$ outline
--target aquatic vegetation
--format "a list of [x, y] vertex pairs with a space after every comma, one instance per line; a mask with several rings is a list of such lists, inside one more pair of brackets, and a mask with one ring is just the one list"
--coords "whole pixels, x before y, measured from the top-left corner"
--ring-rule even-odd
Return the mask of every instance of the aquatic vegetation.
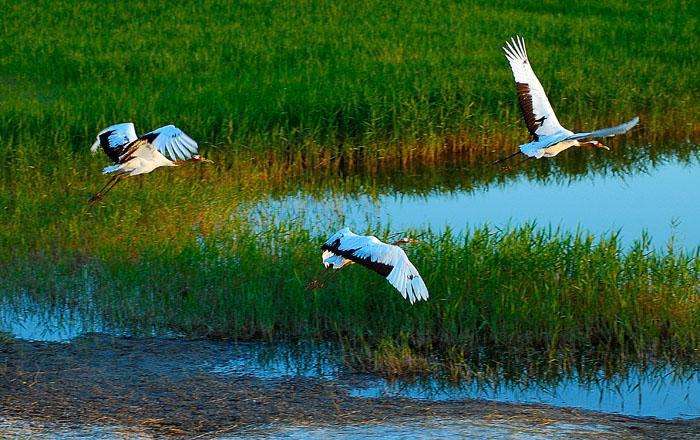
[[[20, 150], [14, 159], [15, 167], [1, 168], [0, 191], [0, 295], [10, 298], [28, 293], [37, 302], [75, 307], [117, 328], [139, 332], [157, 328], [194, 336], [248, 340], [304, 339], [339, 342], [345, 348], [348, 363], [358, 369], [384, 372], [446, 370], [454, 379], [469, 374], [486, 359], [527, 359], [531, 367], [538, 362], [572, 366], [582, 357], [642, 360], [653, 355], [679, 362], [698, 356], [698, 255], [654, 248], [645, 242], [628, 249], [611, 236], [600, 241], [584, 234], [552, 233], [532, 227], [508, 231], [477, 229], [466, 235], [424, 233], [423, 242], [406, 250], [425, 280], [432, 298], [426, 303], [409, 311], [400, 296], [379, 276], [350, 268], [325, 289], [309, 293], [305, 286], [322, 271], [319, 248], [326, 238], [304, 229], [301, 220], [283, 224], [269, 217], [256, 219], [248, 210], [266, 196], [304, 189], [321, 193], [327, 190], [372, 194], [403, 190], [424, 191], [437, 187], [454, 188], [505, 183], [516, 175], [485, 167], [420, 169], [415, 172], [337, 175], [233, 164], [229, 166], [189, 166], [134, 179], [112, 193], [113, 198], [90, 209], [86, 200], [97, 185], [91, 177], [99, 168], [98, 163], [57, 156], [54, 163], [31, 161], [34, 153]], [[584, 161], [577, 155], [563, 156], [554, 162], [521, 169], [531, 179], [575, 179], [590, 173], [628, 173], [678, 155], [684, 161], [697, 157], [690, 143], [646, 148], [632, 148]], [[383, 239], [389, 231], [371, 231]]]
[[[699, 107], [697, 96], [695, 42], [696, 18], [692, 3], [669, 1], [643, 3], [582, 1], [569, 6], [532, 1], [519, 4], [441, 1], [428, 4], [368, 2], [336, 4], [322, 1], [219, 4], [212, 0], [190, 5], [144, 4], [132, 1], [120, 4], [20, 2], [5, 7], [0, 39], [0, 137], [4, 146], [47, 153], [84, 155], [97, 131], [116, 121], [133, 121], [142, 129], [170, 121], [187, 131], [218, 161], [234, 161], [238, 154], [256, 162], [282, 162], [321, 168], [336, 160], [340, 168], [373, 167], [375, 162], [408, 163], [419, 159], [422, 163], [438, 163], [455, 156], [478, 156], [490, 161], [527, 138], [520, 116], [508, 65], [499, 48], [516, 31], [532, 40], [529, 50], [536, 59], [539, 78], [551, 88], [550, 99], [568, 127], [586, 130], [640, 114], [643, 127], [630, 138], [646, 142], [697, 139]], [[11, 165], [14, 158], [3, 155], [2, 163]]]
[[565, 364], [580, 357], [642, 361], [652, 357], [681, 360], [696, 359], [700, 321], [698, 250], [691, 256], [675, 250], [654, 251], [644, 238], [628, 251], [622, 250], [614, 235], [597, 240], [586, 235], [524, 227], [506, 231], [479, 228], [459, 237], [448, 231], [438, 236], [427, 231], [420, 243], [406, 249], [432, 293], [429, 301], [410, 306], [380, 277], [369, 271], [348, 269], [323, 289], [310, 292], [305, 287], [321, 270], [319, 247], [325, 237], [315, 237], [293, 223], [258, 231], [236, 217], [222, 227], [192, 227], [178, 232], [178, 240], [164, 246], [165, 241], [144, 240], [130, 233], [93, 249], [68, 249], [13, 259], [14, 272], [3, 279], [0, 288], [7, 295], [27, 293], [39, 301], [54, 301], [92, 308], [90, 312], [116, 327], [138, 332], [154, 328], [173, 330], [185, 335], [244, 340], [331, 340], [344, 345], [350, 363], [360, 369], [397, 371], [396, 366], [410, 363], [412, 372], [449, 366], [453, 373], [479, 359], [528, 359]]

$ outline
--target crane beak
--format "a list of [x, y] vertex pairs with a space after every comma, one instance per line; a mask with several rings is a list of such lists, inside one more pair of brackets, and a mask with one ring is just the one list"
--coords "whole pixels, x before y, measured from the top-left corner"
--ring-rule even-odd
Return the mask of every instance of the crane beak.
[[606, 150], [610, 151], [610, 148], [607, 146], [601, 143], [597, 146], [600, 148], [602, 148]]

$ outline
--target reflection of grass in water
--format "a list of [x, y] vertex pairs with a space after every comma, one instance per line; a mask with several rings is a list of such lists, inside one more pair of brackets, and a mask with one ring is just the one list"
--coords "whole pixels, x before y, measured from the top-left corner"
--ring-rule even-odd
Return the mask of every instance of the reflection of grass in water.
[[[561, 403], [573, 404], [571, 397], [572, 388], [580, 392], [598, 394], [603, 401], [605, 394], [622, 404], [632, 404], [636, 397], [640, 396], [648, 402], [656, 402], [668, 395], [670, 387], [686, 385], [690, 391], [698, 378], [698, 368], [693, 364], [683, 364], [649, 363], [642, 365], [620, 362], [604, 365], [590, 360], [581, 360], [567, 368], [562, 368], [561, 364], [528, 359], [511, 359], [504, 362], [482, 362], [462, 371], [469, 373], [458, 378], [443, 375], [406, 377], [368, 386], [370, 393], [380, 390], [385, 394], [435, 400], [455, 400], [471, 397], [499, 396], [495, 400], [507, 400], [522, 393], [524, 399], [539, 395], [554, 398]], [[693, 396], [679, 395], [678, 400], [691, 400]], [[367, 395], [360, 383], [358, 390], [360, 395]]]
[[[60, 4], [42, 1], [9, 9], [4, 15], [1, 43], [0, 95], [4, 97], [0, 118], [3, 145], [59, 155], [82, 151], [91, 143], [96, 130], [112, 122], [134, 120], [142, 131], [172, 121], [219, 154], [236, 152], [265, 161], [318, 165], [339, 157], [348, 168], [379, 161], [436, 163], [451, 155], [496, 155], [527, 139], [518, 112], [511, 73], [500, 49], [506, 38], [519, 31], [527, 38], [529, 51], [538, 73], [564, 125], [582, 130], [625, 120], [638, 112], [642, 117], [641, 139], [653, 141], [670, 138], [680, 141], [697, 135], [698, 103], [696, 97], [695, 14], [676, 2], [661, 2], [654, 5], [584, 1], [561, 7], [535, 2], [513, 8], [505, 4], [434, 2], [423, 4], [404, 1], [391, 5], [375, 0], [361, 3], [283, 2], [261, 5], [235, 4], [223, 9], [211, 0], [196, 6], [129, 3], [98, 6], [90, 2]], [[3, 155], [0, 160], [11, 164], [13, 155]]]
[[12, 335], [9, 333], [2, 331], [0, 331], [0, 344], [7, 344], [11, 343], [14, 339]]
[[[426, 234], [424, 243], [410, 248], [408, 253], [422, 273], [431, 292], [430, 302], [409, 306], [381, 277], [361, 268], [349, 268], [324, 290], [309, 292], [304, 287], [319, 272], [319, 245], [323, 240], [292, 224], [254, 233], [244, 219], [233, 215], [227, 223], [207, 224], [208, 212], [179, 217], [179, 222], [193, 222], [174, 230], [166, 211], [144, 217], [137, 228], [114, 231], [111, 226], [118, 223], [92, 220], [93, 230], [67, 230], [51, 250], [12, 258], [13, 271], [3, 278], [3, 292], [27, 291], [41, 301], [84, 301], [85, 284], [90, 284], [92, 304], [106, 322], [134, 329], [158, 326], [187, 334], [248, 340], [309, 339], [338, 341], [346, 348], [350, 363], [364, 369], [390, 373], [426, 371], [444, 363], [455, 378], [469, 369], [461, 366], [468, 360], [512, 358], [566, 365], [583, 356], [610, 361], [624, 359], [641, 360], [650, 355], [679, 360], [697, 358], [700, 306], [697, 290], [700, 267], [697, 256], [653, 251], [645, 241], [623, 253], [614, 236], [595, 241], [589, 236], [533, 230], [530, 226], [504, 232], [480, 229], [464, 237]], [[72, 248], [73, 240], [81, 239], [90, 246]]]
[[[697, 143], [667, 143], [656, 145], [641, 145], [630, 143], [619, 143], [612, 152], [595, 151], [584, 149], [572, 149], [558, 156], [553, 160], [533, 160], [514, 166], [518, 159], [511, 163], [512, 167], [491, 165], [483, 156], [459, 156], [439, 164], [412, 162], [403, 165], [388, 163], [353, 170], [342, 168], [340, 162], [334, 162], [328, 168], [305, 169], [297, 165], [283, 165], [257, 173], [266, 179], [266, 192], [275, 195], [284, 195], [302, 190], [307, 193], [323, 195], [327, 190], [345, 194], [379, 194], [400, 192], [410, 194], [424, 194], [436, 191], [479, 190], [494, 185], [506, 185], [516, 179], [523, 177], [537, 182], [562, 184], [592, 177], [611, 176], [622, 179], [630, 175], [647, 172], [666, 163], [675, 161], [687, 165], [697, 164], [700, 157]], [[235, 173], [247, 177], [254, 169], [247, 163], [244, 167], [235, 169]]]
[[[120, 236], [119, 232], [141, 230], [149, 221], [172, 230], [167, 241], [177, 241], [178, 231], [185, 225], [188, 229], [200, 219], [202, 224], [214, 224], [240, 208], [240, 202], [257, 201], [270, 195], [285, 195], [302, 191], [325, 198], [328, 192], [374, 195], [399, 191], [422, 194], [437, 190], [478, 190], [493, 185], [502, 185], [521, 177], [544, 182], [581, 179], [593, 175], [612, 174], [620, 178], [655, 166], [667, 160], [695, 163], [697, 159], [696, 146], [691, 144], [669, 144], [646, 148], [628, 145], [612, 154], [592, 154], [572, 151], [552, 161], [533, 161], [515, 170], [505, 171], [500, 168], [467, 161], [448, 166], [411, 166], [404, 169], [380, 169], [372, 173], [344, 172], [338, 169], [304, 170], [281, 164], [275, 166], [241, 161], [229, 166], [189, 165], [128, 179], [114, 190], [101, 205], [92, 210], [86, 210], [86, 200], [105, 180], [97, 171], [104, 159], [73, 162], [71, 157], [42, 157], [31, 151], [18, 150], [11, 167], [0, 168], [0, 207], [0, 219], [4, 226], [0, 234], [0, 241], [7, 244], [8, 250], [26, 245], [45, 251], [48, 243], [63, 241], [70, 230], [74, 248], [83, 249], [97, 244], [85, 242], [91, 239], [112, 240]], [[91, 230], [90, 234], [77, 234], [77, 230]]]

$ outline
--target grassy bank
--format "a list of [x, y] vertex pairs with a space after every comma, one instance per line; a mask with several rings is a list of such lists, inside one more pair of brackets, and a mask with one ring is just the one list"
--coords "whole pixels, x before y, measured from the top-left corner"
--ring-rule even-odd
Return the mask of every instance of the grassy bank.
[[0, 289], [6, 295], [28, 294], [41, 303], [50, 302], [88, 309], [112, 326], [134, 330], [169, 329], [189, 335], [251, 340], [307, 339], [339, 342], [345, 347], [349, 360], [360, 368], [391, 373], [422, 372], [436, 365], [448, 366], [456, 376], [476, 359], [505, 362], [515, 356], [524, 361], [566, 363], [573, 359], [620, 359], [639, 361], [654, 357], [680, 361], [697, 361], [700, 327], [700, 303], [698, 293], [700, 262], [696, 255], [685, 255], [676, 251], [654, 251], [644, 241], [624, 252], [613, 236], [597, 241], [587, 236], [523, 228], [502, 232], [479, 228], [463, 236], [427, 234], [424, 242], [407, 250], [430, 288], [430, 301], [410, 306], [380, 276], [358, 267], [345, 268], [324, 290], [308, 291], [305, 286], [321, 271], [319, 244], [324, 240], [292, 225], [253, 234], [246, 224], [230, 224], [223, 230], [192, 229], [168, 245], [125, 232], [97, 249], [39, 253], [11, 261], [13, 270], [3, 277]]
[[[695, 2], [673, 1], [646, 3], [576, 1], [565, 6], [549, 2], [433, 2], [429, 3], [372, 1], [341, 3], [320, 1], [288, 2], [187, 2], [176, 5], [153, 2], [88, 2], [12, 1], [4, 4], [0, 29], [0, 141], [7, 147], [36, 150], [46, 156], [84, 152], [98, 129], [116, 121], [133, 120], [141, 132], [172, 121], [199, 140], [218, 160], [229, 161], [236, 152], [262, 160], [275, 159], [318, 167], [340, 157], [348, 163], [387, 159], [436, 161], [453, 154], [497, 154], [528, 138], [520, 120], [510, 70], [499, 48], [506, 38], [518, 32], [526, 37], [533, 63], [562, 122], [572, 128], [588, 129], [642, 115], [642, 126], [634, 136], [645, 141], [697, 139], [699, 114], [697, 72], [700, 68], [695, 52], [698, 6]], [[3, 164], [12, 165], [12, 158], [3, 154]]]

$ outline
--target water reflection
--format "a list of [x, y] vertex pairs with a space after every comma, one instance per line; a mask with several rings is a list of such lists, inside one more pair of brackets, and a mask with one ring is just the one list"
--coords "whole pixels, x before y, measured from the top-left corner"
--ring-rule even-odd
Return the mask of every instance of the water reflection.
[[477, 399], [513, 403], [535, 403], [636, 416], [650, 416], [666, 419], [680, 418], [691, 419], [700, 417], [700, 370], [692, 370], [681, 373], [668, 366], [641, 370], [635, 367], [610, 375], [599, 372], [580, 377], [575, 374], [544, 378], [529, 378], [522, 382], [497, 378], [478, 378], [457, 383], [435, 379], [419, 380], [388, 380], [367, 374], [351, 374], [342, 364], [342, 354], [329, 345], [321, 347], [253, 344], [238, 344], [228, 348], [226, 359], [203, 366], [210, 372], [234, 376], [249, 375], [269, 379], [288, 377], [316, 378], [344, 383], [351, 396], [368, 398], [397, 397], [435, 401]]
[[31, 439], [35, 440], [39, 439], [46, 440], [69, 439], [82, 440], [86, 439], [97, 440], [112, 440], [118, 438], [143, 439], [152, 439], [156, 437], [131, 427], [109, 426], [71, 426], [69, 427], [54, 423], [38, 421], [29, 421], [17, 419], [0, 419], [0, 433], [3, 439]]
[[[181, 342], [200, 353], [201, 364], [187, 366], [186, 371], [231, 376], [250, 376], [273, 380], [286, 377], [300, 377], [334, 382], [346, 388], [351, 396], [367, 398], [390, 397], [403, 397], [415, 399], [444, 400], [482, 399], [502, 402], [525, 403], [537, 403], [638, 416], [690, 419], [700, 417], [700, 373], [697, 368], [682, 372], [667, 366], [643, 370], [632, 367], [614, 374], [588, 373], [583, 378], [574, 374], [561, 373], [539, 378], [530, 376], [506, 380], [502, 376], [481, 378], [477, 370], [474, 380], [453, 383], [434, 379], [419, 381], [388, 381], [373, 375], [355, 374], [344, 365], [342, 350], [330, 344], [275, 344], [202, 341]], [[24, 308], [6, 303], [0, 304], [0, 330], [8, 331], [18, 338], [68, 343], [85, 332], [99, 330], [120, 337], [128, 332], [106, 328], [65, 307], [44, 307], [25, 299]], [[494, 365], [483, 365], [484, 371], [494, 371]], [[167, 370], [174, 371], [183, 366], [169, 365]]]
[[16, 338], [28, 340], [55, 342], [68, 342], [84, 333], [104, 330], [103, 326], [97, 321], [85, 318], [84, 315], [70, 308], [56, 305], [41, 305], [33, 301], [26, 296], [21, 295], [17, 298], [0, 302], [0, 331], [8, 333]]
[[457, 383], [435, 379], [419, 380], [388, 380], [367, 374], [352, 374], [343, 367], [341, 354], [330, 346], [324, 347], [252, 344], [235, 344], [228, 349], [226, 358], [202, 366], [210, 372], [234, 376], [252, 375], [263, 379], [276, 379], [284, 377], [296, 377], [315, 378], [344, 383], [351, 396], [368, 398], [395, 397], [435, 401], [476, 399], [512, 403], [534, 403], [635, 416], [650, 416], [666, 419], [680, 418], [691, 419], [700, 417], [700, 371], [693, 370], [680, 373], [669, 366], [643, 371], [634, 367], [606, 377], [602, 372], [587, 374], [585, 379], [574, 374], [545, 378], [530, 378], [523, 382], [509, 380], [477, 378]]
[[574, 374], [563, 373], [553, 377], [504, 380], [500, 377], [478, 378], [457, 383], [434, 379], [418, 380], [386, 380], [373, 375], [352, 373], [342, 365], [342, 353], [331, 346], [251, 344], [230, 345], [222, 358], [207, 362], [201, 366], [211, 373], [235, 376], [251, 375], [265, 379], [276, 379], [284, 377], [300, 377], [330, 380], [344, 385], [351, 396], [364, 398], [397, 397], [435, 401], [477, 399], [513, 403], [535, 403], [636, 416], [650, 416], [666, 419], [680, 418], [691, 419], [700, 417], [700, 370], [679, 371], [667, 366], [643, 370], [632, 367], [614, 374], [587, 373], [585, 378]]
[[[33, 341], [68, 343], [76, 338], [89, 333], [102, 333], [117, 336], [128, 336], [134, 333], [145, 335], [164, 337], [172, 337], [178, 335], [172, 331], [155, 328], [137, 328], [134, 332], [126, 328], [118, 328], [105, 322], [94, 309], [89, 294], [78, 300], [74, 300], [75, 306], [64, 303], [41, 303], [26, 295], [20, 294], [15, 297], [10, 297], [0, 300], [0, 331], [8, 334], [15, 338]], [[79, 302], [80, 308], [76, 307]]]
[[395, 231], [410, 228], [429, 228], [439, 231], [447, 227], [460, 231], [469, 226], [479, 226], [485, 223], [498, 227], [512, 226], [533, 221], [542, 226], [550, 225], [573, 231], [580, 228], [598, 235], [620, 231], [622, 242], [629, 244], [640, 237], [644, 231], [648, 232], [655, 246], [665, 245], [673, 238], [675, 244], [692, 251], [700, 242], [700, 229], [697, 224], [700, 211], [700, 160], [689, 161], [674, 159], [650, 168], [638, 167], [634, 174], [596, 173], [575, 179], [554, 177], [543, 180], [532, 180], [524, 174], [506, 184], [495, 185], [481, 189], [443, 190], [438, 189], [426, 194], [399, 193], [372, 195], [348, 195], [331, 191], [320, 194], [299, 193], [279, 199], [265, 200], [254, 207], [262, 226], [271, 218], [279, 220], [302, 219], [306, 226], [320, 233], [327, 232], [328, 225], [346, 224], [358, 230], [377, 225], [390, 225]]
[[572, 149], [552, 160], [530, 161], [518, 166], [496, 166], [484, 161], [482, 156], [457, 157], [452, 160], [429, 163], [410, 162], [366, 169], [347, 170], [335, 167], [313, 169], [292, 178], [286, 173], [281, 181], [276, 180], [269, 182], [265, 188], [265, 194], [271, 194], [276, 197], [286, 196], [301, 191], [324, 198], [326, 193], [360, 195], [382, 195], [398, 193], [416, 195], [428, 195], [434, 192], [466, 192], [507, 185], [521, 178], [545, 184], [566, 185], [592, 176], [623, 179], [636, 174], [646, 173], [669, 162], [688, 163], [700, 160], [700, 146], [692, 141], [674, 144], [643, 145], [628, 143], [617, 145], [609, 152], [594, 152], [587, 149]]
[[352, 390], [352, 395], [366, 397], [404, 397], [431, 400], [449, 400], [480, 399], [514, 403], [536, 403], [637, 416], [650, 416], [667, 419], [676, 418], [692, 419], [700, 417], [700, 371], [691, 371], [678, 378], [671, 368], [666, 367], [655, 371], [642, 371], [632, 368], [622, 373], [604, 379], [600, 373], [597, 380], [581, 380], [575, 375], [553, 384], [535, 381], [526, 385], [482, 382], [476, 380], [466, 383], [454, 384], [432, 380], [416, 382], [378, 380], [366, 387], [359, 387]]
[[288, 344], [237, 343], [239, 344], [229, 344], [226, 357], [203, 363], [201, 368], [216, 374], [236, 376], [245, 376], [250, 375], [265, 379], [275, 379], [285, 377], [302, 377], [335, 380], [339, 378], [344, 368], [339, 360], [341, 354], [329, 344], [301, 344], [297, 345]]

